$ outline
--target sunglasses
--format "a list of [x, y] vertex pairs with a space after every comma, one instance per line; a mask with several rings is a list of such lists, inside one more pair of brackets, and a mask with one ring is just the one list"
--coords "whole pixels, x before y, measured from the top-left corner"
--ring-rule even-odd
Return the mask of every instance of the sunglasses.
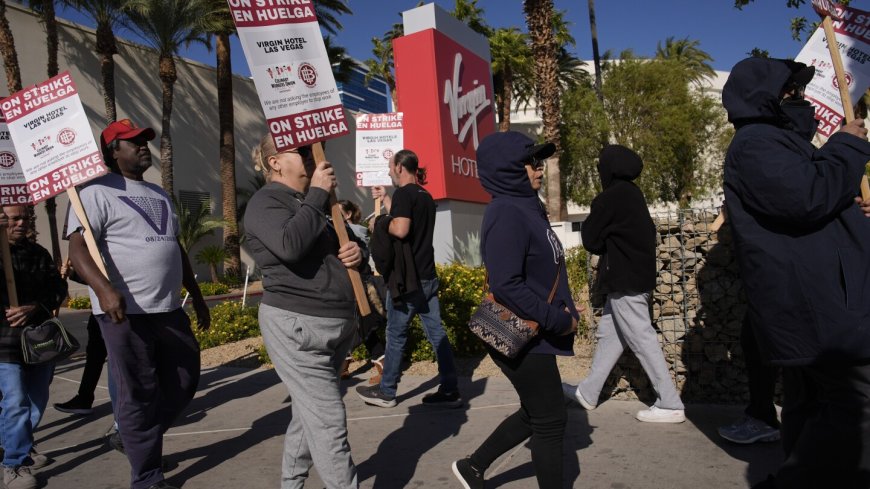
[[525, 164], [528, 165], [532, 167], [533, 169], [538, 170], [543, 170], [545, 167], [545, 160], [537, 159], [538, 158], [533, 158], [528, 162]]
[[296, 154], [300, 155], [303, 159], [307, 159], [312, 155], [312, 151], [311, 147], [307, 146], [304, 146], [290, 150], [283, 151], [279, 153], [289, 153]]

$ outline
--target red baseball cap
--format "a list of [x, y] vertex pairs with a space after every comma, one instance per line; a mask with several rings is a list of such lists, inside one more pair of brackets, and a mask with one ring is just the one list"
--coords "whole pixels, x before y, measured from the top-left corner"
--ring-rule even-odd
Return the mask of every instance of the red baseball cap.
[[154, 130], [150, 128], [141, 128], [136, 126], [133, 122], [128, 119], [124, 119], [111, 122], [102, 132], [100, 138], [101, 147], [104, 149], [113, 141], [117, 139], [126, 140], [133, 139], [142, 134], [150, 141], [155, 138], [156, 135]]

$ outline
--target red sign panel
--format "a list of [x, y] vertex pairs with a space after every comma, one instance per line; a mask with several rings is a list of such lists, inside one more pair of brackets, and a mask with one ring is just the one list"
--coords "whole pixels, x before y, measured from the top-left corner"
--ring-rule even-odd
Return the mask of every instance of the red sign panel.
[[449, 199], [481, 203], [488, 203], [490, 198], [480, 185], [476, 161], [476, 148], [483, 137], [495, 131], [492, 79], [489, 63], [435, 29], [430, 29], [398, 38], [393, 42], [399, 107], [404, 114], [404, 146], [414, 151], [420, 158], [420, 164], [427, 169], [427, 189], [435, 199]]

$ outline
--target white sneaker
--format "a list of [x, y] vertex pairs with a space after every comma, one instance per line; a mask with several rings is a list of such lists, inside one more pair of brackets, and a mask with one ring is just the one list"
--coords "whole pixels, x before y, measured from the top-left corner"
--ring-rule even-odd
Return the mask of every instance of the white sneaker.
[[570, 401], [575, 401], [581, 405], [584, 409], [589, 410], [593, 410], [597, 407], [586, 400], [581, 394], [578, 388], [566, 383], [563, 383], [562, 386], [564, 396]]
[[651, 406], [649, 409], [638, 411], [636, 415], [636, 419], [643, 422], [658, 423], [681, 423], [686, 420], [684, 410], [668, 409], [659, 408], [655, 406]]

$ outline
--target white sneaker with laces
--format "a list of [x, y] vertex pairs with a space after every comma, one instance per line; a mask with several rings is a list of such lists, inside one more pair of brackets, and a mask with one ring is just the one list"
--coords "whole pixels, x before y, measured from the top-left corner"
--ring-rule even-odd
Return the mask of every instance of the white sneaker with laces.
[[638, 411], [636, 415], [636, 419], [643, 422], [658, 423], [681, 423], [686, 420], [684, 410], [668, 409], [659, 408], [655, 406], [652, 406], [645, 410]]
[[580, 404], [584, 409], [589, 410], [594, 410], [597, 406], [587, 401], [582, 395], [579, 390], [579, 388], [567, 383], [563, 383], [562, 386], [564, 396], [570, 401], [574, 401]]

